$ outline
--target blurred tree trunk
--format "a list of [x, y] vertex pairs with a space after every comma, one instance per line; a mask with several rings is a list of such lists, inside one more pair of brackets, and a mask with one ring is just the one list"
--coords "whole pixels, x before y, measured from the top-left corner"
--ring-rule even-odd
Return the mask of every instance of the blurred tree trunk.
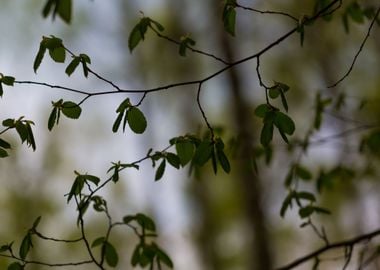
[[[238, 183], [241, 187], [244, 198], [243, 202], [246, 213], [247, 222], [251, 232], [250, 247], [247, 247], [252, 255], [247, 269], [251, 269], [268, 270], [273, 269], [273, 262], [269, 246], [270, 246], [268, 231], [267, 217], [263, 208], [261, 183], [253, 165], [254, 153], [253, 144], [255, 140], [253, 132], [254, 129], [252, 125], [253, 121], [250, 116], [251, 112], [245, 98], [243, 93], [240, 75], [235, 68], [230, 68], [226, 74], [230, 89], [233, 98], [232, 103], [234, 119], [239, 140], [239, 150], [235, 170], [238, 171]], [[215, 27], [215, 29], [219, 29], [217, 37], [219, 43], [227, 61], [231, 62], [235, 59], [232, 45], [226, 34], [221, 27]], [[217, 12], [213, 17], [214, 21], [210, 25], [221, 25], [220, 16], [221, 12], [216, 8], [221, 2], [217, 0], [211, 2]]]

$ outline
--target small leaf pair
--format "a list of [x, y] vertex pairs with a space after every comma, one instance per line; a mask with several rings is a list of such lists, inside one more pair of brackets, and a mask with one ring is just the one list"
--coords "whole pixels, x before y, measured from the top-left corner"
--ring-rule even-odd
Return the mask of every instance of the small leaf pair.
[[266, 104], [262, 104], [257, 107], [255, 111], [255, 115], [263, 119], [263, 126], [260, 137], [260, 141], [263, 146], [266, 147], [269, 145], [273, 138], [273, 131], [275, 126], [277, 128], [283, 140], [287, 143], [289, 143], [287, 135], [292, 135], [295, 130], [295, 124], [293, 120], [287, 115], [281, 112], [276, 108], [270, 105]]
[[40, 43], [39, 51], [38, 52], [34, 61], [34, 66], [33, 64], [34, 72], [36, 72], [40, 65], [42, 61], [45, 54], [46, 50], [48, 50], [50, 56], [55, 62], [62, 63], [65, 61], [66, 53], [65, 49], [63, 45], [62, 39], [56, 37], [52, 35], [53, 36], [47, 37], [43, 37], [41, 42]]
[[60, 99], [60, 100], [56, 102], [52, 102], [53, 109], [49, 117], [48, 122], [48, 128], [50, 132], [53, 129], [54, 125], [58, 125], [59, 123], [61, 111], [66, 117], [73, 119], [78, 119], [80, 116], [82, 111], [80, 106], [75, 103], [71, 101], [63, 101], [63, 99]]
[[78, 56], [73, 56], [73, 59], [67, 67], [65, 71], [68, 76], [71, 76], [72, 72], [73, 73], [80, 63], [82, 64], [83, 72], [85, 77], [87, 78], [88, 76], [88, 69], [87, 64], [91, 64], [91, 60], [89, 56], [85, 54], [81, 54]]
[[96, 186], [99, 184], [100, 180], [97, 176], [85, 174], [81, 174], [75, 171], [76, 177], [69, 193], [68, 196], [67, 202], [69, 202], [73, 197], [74, 196], [80, 195], [85, 184], [89, 184], [92, 183], [96, 185]]
[[114, 246], [108, 241], [107, 241], [105, 237], [100, 237], [96, 239], [95, 239], [92, 244], [91, 246], [92, 248], [94, 247], [101, 246], [102, 250], [102, 256], [104, 256], [106, 263], [111, 267], [115, 267], [118, 265], [119, 257], [117, 252]]
[[134, 50], [138, 44], [145, 39], [145, 35], [149, 27], [150, 28], [155, 27], [155, 30], [157, 30], [161, 32], [164, 31], [164, 27], [159, 23], [157, 21], [153, 20], [148, 17], [143, 17], [135, 26], [132, 30], [129, 36], [128, 42], [128, 46], [131, 53]]
[[0, 97], [4, 96], [3, 95], [3, 86], [2, 86], [3, 84], [9, 86], [13, 86], [15, 81], [15, 78], [11, 76], [4, 76], [4, 75], [0, 73]]
[[[34, 125], [34, 121], [26, 120], [22, 119], [25, 117], [21, 117], [17, 120], [13, 119], [7, 119], [2, 122], [3, 126], [12, 129], [10, 128], [15, 128], [22, 142], [22, 143], [26, 142], [27, 146], [32, 148], [35, 152], [36, 146], [34, 137], [33, 132], [31, 126]], [[8, 149], [11, 146], [5, 141], [1, 140], [1, 144], [0, 147]]]
[[125, 130], [127, 122], [132, 131], [138, 134], [142, 134], [145, 130], [147, 126], [147, 122], [145, 117], [143, 113], [135, 106], [133, 106], [130, 102], [129, 98], [127, 98], [120, 104], [116, 111], [118, 115], [113, 125], [112, 130], [115, 134], [117, 132], [121, 124], [121, 123], [123, 119], [123, 133]]
[[179, 54], [184, 57], [186, 56], [186, 50], [191, 46], [195, 46], [196, 42], [188, 36], [182, 36], [181, 39], [179, 47]]

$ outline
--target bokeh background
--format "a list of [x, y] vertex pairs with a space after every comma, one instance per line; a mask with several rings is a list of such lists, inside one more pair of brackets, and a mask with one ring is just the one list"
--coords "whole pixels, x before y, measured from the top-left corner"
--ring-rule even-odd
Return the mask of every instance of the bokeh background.
[[[341, 174], [318, 199], [319, 204], [331, 210], [333, 215], [314, 219], [318, 226], [323, 225], [331, 242], [380, 228], [379, 190], [376, 157], [358, 153], [361, 136], [371, 130], [365, 128], [334, 138], [335, 134], [367, 124], [377, 125], [379, 116], [380, 54], [379, 25], [375, 27], [349, 78], [333, 90], [326, 87], [346, 72], [368, 29], [369, 21], [365, 20], [362, 24], [350, 23], [350, 34], [345, 33], [339, 12], [330, 22], [319, 21], [306, 29], [304, 47], [300, 46], [299, 36], [295, 35], [278, 45], [260, 58], [262, 79], [268, 84], [278, 81], [289, 85], [289, 113], [298, 126], [294, 138], [302, 139], [311, 127], [315, 111], [315, 96], [318, 91], [335, 102], [341, 93], [345, 94], [345, 103], [339, 112], [333, 109], [323, 115], [324, 122], [321, 131], [312, 134], [312, 143], [306, 154], [296, 147], [291, 152], [279, 137], [275, 137], [272, 161], [267, 165], [263, 157], [257, 160], [261, 185], [259, 192], [262, 197], [269, 245], [276, 266], [283, 265], [324, 244], [310, 228], [298, 228], [302, 222], [295, 209], [282, 218], [279, 214], [282, 202], [287, 194], [284, 181], [290, 165], [301, 158], [301, 163], [313, 172], [313, 179], [300, 185], [303, 189], [316, 192], [315, 181], [321, 169], [327, 170], [340, 166], [354, 170], [354, 174]], [[88, 54], [92, 60], [91, 68], [125, 89], [142, 89], [205, 77], [224, 66], [213, 59], [187, 51], [187, 57], [178, 56], [178, 47], [150, 33], [131, 55], [128, 49], [128, 35], [143, 14], [160, 22], [165, 28], [165, 34], [176, 39], [188, 33], [197, 43], [197, 48], [226, 58], [237, 59], [253, 54], [272, 42], [295, 25], [288, 17], [238, 10], [236, 38], [224, 33], [221, 17], [223, 5], [219, 0], [196, 1], [156, 0], [132, 1], [73, 1], [73, 21], [69, 26], [60, 20], [42, 19], [41, 12], [45, 1], [1, 0], [0, 7], [1, 38], [0, 45], [0, 71], [17, 79], [44, 82], [91, 91], [111, 90], [110, 86], [92, 76], [87, 79], [78, 71], [68, 78], [64, 72], [66, 66], [54, 63], [46, 57], [36, 75], [32, 66], [42, 35], [54, 35], [63, 39], [66, 46], [75, 52]], [[0, 161], [0, 244], [15, 241], [16, 248], [36, 217], [42, 216], [40, 231], [49, 236], [68, 238], [77, 236], [75, 205], [66, 203], [64, 195], [68, 192], [75, 177], [74, 170], [99, 176], [104, 179], [112, 161], [132, 162], [144, 156], [149, 148], [163, 149], [173, 137], [206, 129], [196, 102], [196, 86], [187, 86], [149, 94], [141, 106], [148, 120], [148, 130], [140, 136], [128, 132], [114, 134], [111, 130], [116, 108], [126, 95], [93, 96], [83, 104], [81, 118], [75, 121], [64, 119], [49, 133], [47, 123], [52, 102], [61, 98], [79, 102], [83, 97], [54, 89], [25, 85], [5, 88], [0, 108], [1, 119], [23, 116], [34, 121], [37, 150], [33, 152], [20, 144], [15, 134], [7, 134], [5, 139], [13, 141], [10, 157]], [[245, 193], [239, 180], [238, 165], [232, 160], [233, 168], [230, 176], [221, 171], [215, 177], [210, 166], [189, 177], [188, 168], [179, 171], [168, 167], [162, 180], [154, 183], [154, 170], [149, 162], [141, 164], [140, 170], [124, 172], [118, 185], [109, 185], [102, 193], [107, 200], [114, 220], [139, 212], [150, 214], [157, 222], [159, 234], [158, 241], [171, 256], [177, 269], [223, 270], [252, 269], [251, 258], [254, 253], [249, 242], [253, 233], [245, 207]], [[238, 132], [240, 124], [235, 115], [236, 99], [232, 90], [231, 74], [225, 73], [204, 84], [201, 102], [212, 125], [220, 128], [230, 150]], [[249, 61], [235, 68], [241, 94], [251, 113], [249, 117], [257, 146], [261, 125], [260, 120], [252, 114], [256, 106], [265, 102], [264, 90], [259, 85], [256, 70], [256, 61]], [[86, 258], [81, 245], [59, 245], [38, 241], [31, 255], [33, 259], [54, 262], [74, 261]], [[286, 11], [297, 18], [312, 12], [315, 1], [246, 1], [240, 3], [263, 10]], [[112, 237], [121, 258], [119, 269], [130, 269], [129, 259], [136, 240], [131, 232], [124, 229], [115, 231]], [[340, 269], [343, 265], [344, 251], [336, 251], [323, 256], [323, 269]], [[100, 214], [89, 214], [87, 218], [88, 230], [95, 237], [104, 230], [107, 221]], [[9, 261], [1, 257], [0, 268], [5, 268]], [[379, 4], [374, 1], [360, 1], [369, 6]], [[130, 95], [131, 100], [137, 102], [141, 95]], [[310, 263], [296, 269], [311, 269]], [[30, 265], [28, 269], [49, 269]], [[371, 248], [373, 243], [357, 248]], [[368, 267], [376, 269], [376, 261]]]

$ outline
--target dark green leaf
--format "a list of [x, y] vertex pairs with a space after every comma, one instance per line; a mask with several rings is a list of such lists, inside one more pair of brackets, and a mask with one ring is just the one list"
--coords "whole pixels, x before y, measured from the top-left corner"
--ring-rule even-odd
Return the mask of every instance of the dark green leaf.
[[34, 61], [33, 67], [35, 74], [37, 71], [37, 70], [39, 67], [41, 63], [43, 58], [46, 51], [46, 46], [44, 45], [44, 41], [41, 41], [40, 45], [39, 50]]
[[2, 148], [0, 148], [0, 158], [4, 158], [8, 156], [8, 155], [7, 151]]
[[24, 268], [24, 266], [18, 262], [14, 262], [10, 264], [7, 268], [7, 270], [23, 270]]
[[162, 31], [160, 32], [164, 31], [164, 28], [161, 24], [154, 20], [150, 19], [150, 22], [154, 24], [156, 26], [157, 30]]
[[105, 241], [106, 240], [105, 237], [98, 237], [100, 238], [96, 238], [92, 243], [91, 246], [92, 248], [100, 245], [104, 245], [103, 244]]
[[28, 138], [28, 130], [26, 126], [27, 125], [21, 122], [22, 121], [17, 121], [16, 124], [16, 130], [19, 135], [20, 138], [22, 142], [25, 142]]
[[48, 122], [48, 128], [50, 132], [53, 128], [56, 122], [57, 117], [57, 113], [58, 109], [55, 107], [54, 107], [49, 117]]
[[145, 117], [143, 113], [136, 107], [130, 107], [127, 114], [128, 122], [129, 125], [132, 131], [138, 134], [140, 134], [144, 132], [147, 126], [147, 122]]
[[122, 120], [124, 113], [124, 111], [121, 111], [118, 115], [113, 125], [112, 130], [115, 134], [117, 132], [120, 126], [120, 124]]
[[66, 52], [64, 48], [62, 47], [59, 47], [55, 48], [49, 49], [49, 54], [54, 61], [59, 63], [63, 63], [65, 60]]
[[82, 67], [84, 75], [87, 79], [88, 76], [88, 71], [89, 73], [88, 68], [86, 62], [82, 60], [81, 63], [82, 63]]
[[141, 40], [143, 40], [143, 37], [140, 30], [140, 21], [132, 30], [129, 36], [128, 42], [128, 46], [131, 53], [132, 53], [133, 49], [138, 45]]
[[223, 18], [224, 28], [226, 32], [227, 32], [233, 36], [235, 35], [236, 14], [235, 8], [233, 6], [226, 4], [225, 9], [224, 7]]
[[161, 249], [157, 246], [156, 247], [156, 255], [159, 260], [163, 263], [170, 268], [173, 268], [174, 266], [172, 261], [168, 255]]
[[273, 136], [273, 123], [271, 122], [267, 122], [266, 124], [265, 122], [261, 131], [260, 140], [261, 144], [265, 147], [269, 145], [272, 140]]
[[84, 179], [89, 181], [95, 184], [95, 185], [99, 185], [97, 184], [101, 181], [100, 180], [97, 176], [85, 174], [86, 175], [82, 175], [82, 176]]
[[74, 57], [73, 59], [67, 67], [65, 71], [65, 73], [69, 76], [73, 73], [81, 61], [81, 58], [79, 57]]
[[299, 211], [299, 215], [301, 218], [305, 218], [309, 217], [314, 211], [316, 209], [312, 206], [305, 206], [307, 207], [300, 208]]
[[28, 136], [27, 141], [28, 145], [32, 147], [33, 151], [37, 150], [36, 149], [36, 146], [34, 137], [33, 132], [31, 126], [31, 124], [30, 123], [26, 123], [26, 125]]
[[308, 180], [312, 179], [312, 175], [310, 171], [306, 169], [306, 168], [299, 165], [298, 164], [295, 168], [295, 172], [296, 176], [300, 177], [299, 178], [304, 180]]
[[287, 101], [285, 95], [283, 91], [280, 92], [281, 100], [282, 104], [286, 112], [288, 112], [288, 106]]
[[211, 157], [212, 167], [215, 174], [216, 176], [217, 172], [217, 160], [216, 155], [213, 147], [211, 154]]
[[56, 4], [56, 0], [48, 0], [45, 5], [42, 12], [44, 18], [46, 18], [49, 14], [52, 8], [53, 4]]
[[155, 181], [157, 181], [161, 179], [164, 173], [166, 165], [166, 161], [165, 159], [163, 160], [162, 161], [157, 170], [155, 176]]
[[289, 135], [291, 135], [294, 133], [295, 129], [295, 125], [293, 121], [290, 117], [285, 114], [281, 112], [277, 111], [276, 113], [275, 111], [274, 123], [277, 128], [283, 132]]
[[8, 127], [13, 128], [15, 125], [15, 120], [13, 119], [8, 118], [8, 119], [3, 120], [2, 124], [4, 127]]
[[292, 200], [294, 196], [294, 192], [289, 192], [289, 193], [283, 202], [281, 208], [280, 213], [281, 217], [284, 217], [287, 210], [291, 204]]
[[273, 99], [277, 98], [280, 94], [281, 92], [277, 87], [273, 87], [269, 89], [269, 97]]
[[1, 78], [1, 82], [5, 84], [5, 85], [12, 86], [14, 85], [15, 78], [10, 76], [5, 76]]
[[10, 245], [6, 244], [8, 245], [2, 245], [0, 248], [0, 253], [2, 253], [10, 250]]
[[141, 257], [141, 253], [142, 247], [140, 244], [136, 246], [132, 255], [131, 260], [131, 264], [134, 268], [136, 266], [140, 263]]
[[327, 215], [331, 214], [331, 211], [325, 208], [315, 206], [313, 207], [315, 212], [319, 214], [329, 214]]
[[78, 175], [74, 181], [74, 182], [69, 193], [68, 200], [67, 199], [68, 203], [74, 195], [79, 195], [81, 192], [84, 186], [84, 178], [80, 175]]
[[33, 228], [35, 230], [39, 224], [41, 219], [41, 216], [37, 217], [37, 218], [34, 222], [32, 226], [32, 230]]
[[72, 0], [59, 0], [57, 4], [58, 6], [57, 10], [58, 14], [66, 23], [70, 23], [71, 22], [72, 6]]
[[256, 108], [254, 114], [255, 112], [255, 115], [261, 118], [264, 118], [267, 112], [271, 111], [271, 107], [267, 104], [262, 104], [260, 105]]
[[225, 172], [228, 173], [231, 171], [231, 167], [228, 159], [223, 150], [217, 149], [216, 151], [219, 162]]
[[194, 144], [189, 141], [180, 141], [175, 144], [177, 154], [180, 160], [182, 166], [185, 166], [192, 158], [194, 154]]
[[355, 2], [348, 6], [346, 11], [351, 18], [356, 22], [359, 23], [363, 23], [364, 21], [364, 13], [359, 4], [355, 1]]
[[6, 141], [0, 138], [0, 147], [7, 149], [10, 149], [11, 147], [11, 145]]
[[81, 60], [82, 61], [88, 64], [91, 64], [91, 60], [89, 56], [86, 54], [80, 54], [79, 56]]
[[116, 267], [118, 263], [119, 260], [118, 255], [116, 250], [112, 244], [108, 242], [105, 242], [104, 251], [105, 259], [107, 263], [110, 267]]
[[181, 163], [179, 157], [173, 153], [167, 152], [166, 155], [166, 159], [169, 163], [171, 165], [177, 169], [179, 169], [181, 165]]
[[65, 116], [69, 118], [76, 119], [81, 115], [81, 111], [82, 111], [80, 107], [76, 103], [69, 101], [67, 101], [62, 104], [62, 112]]
[[31, 238], [31, 234], [29, 233], [23, 238], [19, 251], [19, 255], [22, 260], [26, 260], [25, 259], [27, 255], [30, 250], [31, 247], [33, 247]]
[[210, 141], [206, 139], [207, 140], [202, 141], [197, 147], [193, 158], [193, 162], [197, 165], [202, 166], [211, 158], [211, 155], [213, 150], [213, 146]]
[[304, 192], [297, 192], [295, 196], [299, 199], [302, 199], [314, 202], [316, 201], [315, 195], [309, 192], [308, 192], [302, 191]]
[[135, 217], [136, 221], [145, 229], [147, 230], [154, 231], [156, 230], [156, 227], [154, 221], [149, 217], [141, 213], [137, 213]]
[[3, 89], [2, 83], [0, 80], [0, 97], [2, 97], [4, 92]]

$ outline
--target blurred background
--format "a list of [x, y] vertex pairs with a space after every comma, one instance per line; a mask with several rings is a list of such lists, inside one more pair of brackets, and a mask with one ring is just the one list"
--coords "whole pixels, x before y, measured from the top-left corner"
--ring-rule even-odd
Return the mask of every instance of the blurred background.
[[[121, 220], [124, 215], [142, 212], [152, 215], [158, 226], [159, 242], [172, 257], [176, 269], [223, 270], [253, 269], [254, 254], [260, 254], [251, 243], [259, 233], [254, 229], [255, 217], [250, 215], [249, 196], [260, 196], [263, 219], [259, 221], [266, 230], [262, 240], [270, 251], [275, 268], [283, 265], [325, 244], [310, 227], [302, 228], [296, 207], [281, 218], [279, 212], [287, 192], [284, 181], [291, 164], [298, 161], [312, 172], [313, 179], [300, 183], [300, 189], [316, 192], [316, 180], [322, 171], [337, 171], [334, 179], [318, 198], [318, 204], [331, 210], [332, 215], [313, 217], [315, 225], [324, 227], [330, 241], [339, 241], [380, 227], [378, 161], [375, 156], [358, 152], [361, 137], [372, 130], [361, 126], [378, 124], [379, 115], [380, 55], [380, 31], [376, 25], [350, 76], [336, 88], [326, 88], [346, 72], [369, 27], [369, 20], [350, 24], [350, 34], [345, 33], [340, 12], [328, 22], [321, 20], [306, 28], [304, 46], [300, 46], [299, 35], [294, 35], [260, 57], [262, 79], [268, 86], [277, 81], [291, 86], [288, 93], [289, 115], [296, 121], [297, 129], [291, 140], [302, 140], [313, 126], [316, 93], [320, 92], [324, 98], [332, 98], [332, 104], [323, 115], [323, 125], [319, 131], [312, 133], [310, 146], [307, 152], [296, 146], [291, 149], [276, 134], [269, 164], [262, 156], [257, 158], [259, 184], [250, 188], [241, 172], [239, 159], [234, 159], [234, 145], [238, 136], [248, 133], [251, 145], [258, 146], [262, 120], [254, 116], [256, 106], [265, 102], [265, 93], [258, 80], [255, 60], [247, 62], [214, 78], [203, 85], [201, 101], [209, 120], [226, 142], [232, 164], [232, 172], [228, 175], [221, 171], [215, 176], [210, 165], [190, 177], [188, 167], [182, 170], [167, 168], [162, 181], [154, 182], [154, 170], [149, 162], [142, 163], [140, 170], [123, 172], [121, 181], [102, 190], [114, 220]], [[188, 33], [197, 43], [195, 47], [232, 61], [256, 53], [294, 27], [296, 22], [284, 16], [254, 13], [237, 8], [236, 37], [232, 38], [223, 30], [222, 15], [223, 3], [218, 0], [73, 1], [73, 19], [69, 26], [59, 19], [42, 19], [41, 12], [46, 1], [1, 0], [0, 11], [1, 34], [0, 51], [0, 71], [19, 80], [29, 80], [65, 86], [92, 92], [111, 90], [110, 86], [92, 76], [86, 80], [78, 70], [69, 79], [64, 72], [67, 65], [55, 64], [46, 56], [36, 75], [32, 66], [42, 36], [54, 35], [63, 39], [65, 46], [75, 53], [86, 53], [91, 57], [93, 70], [125, 89], [144, 89], [205, 77], [225, 66], [214, 59], [187, 51], [186, 58], [179, 55], [177, 46], [150, 33], [131, 55], [128, 48], [128, 35], [143, 14], [161, 23], [165, 28], [165, 34], [177, 40]], [[105, 178], [112, 161], [132, 162], [145, 156], [148, 149], [163, 150], [171, 138], [189, 133], [197, 133], [207, 130], [196, 102], [197, 86], [174, 88], [148, 95], [141, 107], [149, 122], [145, 134], [138, 136], [129, 131], [112, 134], [112, 124], [116, 117], [115, 109], [128, 96], [114, 95], [92, 97], [83, 104], [80, 120], [63, 119], [50, 133], [46, 127], [52, 101], [62, 99], [80, 102], [81, 96], [53, 89], [28, 85], [16, 85], [5, 89], [0, 108], [1, 119], [23, 116], [34, 121], [37, 150], [33, 152], [20, 143], [14, 133], [4, 137], [13, 142], [10, 157], [1, 160], [0, 219], [0, 243], [14, 242], [16, 248], [37, 216], [42, 216], [40, 232], [58, 238], [73, 238], [77, 236], [75, 205], [66, 203], [65, 194], [69, 191], [75, 177], [74, 170]], [[60, 245], [37, 241], [31, 259], [57, 263], [87, 258], [80, 244]], [[287, 12], [297, 18], [312, 13], [315, 1], [252, 1], [238, 2], [262, 10], [273, 10]], [[117, 229], [111, 238], [117, 247], [121, 260], [119, 269], [130, 269], [130, 256], [137, 239], [126, 229]], [[321, 269], [341, 269], [344, 264], [344, 251], [335, 251], [322, 256]], [[87, 216], [88, 230], [93, 239], [106, 229], [106, 219], [98, 213]], [[350, 269], [356, 269], [361, 249], [376, 247], [376, 242], [359, 245]], [[9, 261], [0, 257], [0, 268], [5, 268]], [[362, 5], [373, 6], [377, 1], [362, 1]], [[135, 104], [141, 95], [128, 95]], [[312, 262], [296, 269], [311, 269]], [[344, 99], [342, 107], [335, 106], [340, 97]], [[376, 259], [367, 269], [376, 269]], [[49, 269], [30, 265], [28, 269]], [[74, 269], [92, 269], [88, 265]], [[242, 112], [248, 115], [242, 120]]]

